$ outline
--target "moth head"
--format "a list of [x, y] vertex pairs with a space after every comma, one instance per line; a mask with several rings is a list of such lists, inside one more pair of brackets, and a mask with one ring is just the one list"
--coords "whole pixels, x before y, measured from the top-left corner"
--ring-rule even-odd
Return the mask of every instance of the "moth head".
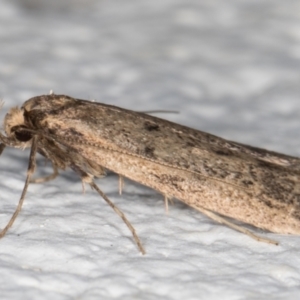
[[26, 131], [26, 127], [24, 115], [24, 110], [17, 107], [15, 107], [10, 109], [10, 110], [6, 115], [4, 119], [4, 127], [6, 134], [9, 138], [13, 138], [20, 142], [27, 142], [32, 139], [32, 135], [30, 132]]

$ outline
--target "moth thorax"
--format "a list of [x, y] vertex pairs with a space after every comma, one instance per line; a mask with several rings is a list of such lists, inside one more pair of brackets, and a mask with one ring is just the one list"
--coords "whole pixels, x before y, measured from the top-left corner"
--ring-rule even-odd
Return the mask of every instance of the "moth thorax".
[[17, 107], [13, 107], [15, 108], [11, 108], [9, 112], [6, 115], [4, 119], [4, 128], [7, 135], [8, 136], [12, 134], [11, 129], [16, 126], [24, 125], [25, 120], [24, 119], [24, 111]]

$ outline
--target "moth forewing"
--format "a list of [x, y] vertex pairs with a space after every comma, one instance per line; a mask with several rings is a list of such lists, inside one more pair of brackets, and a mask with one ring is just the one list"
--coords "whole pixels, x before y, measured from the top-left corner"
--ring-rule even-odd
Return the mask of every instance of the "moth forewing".
[[[300, 160], [297, 158], [225, 140], [221, 138], [149, 115], [104, 104], [76, 99], [66, 96], [53, 94], [35, 97], [26, 101], [21, 109], [10, 110], [4, 121], [6, 136], [1, 133], [0, 138], [4, 145], [15, 147], [27, 147], [36, 143], [37, 151], [51, 161], [55, 170], [69, 167], [79, 174], [82, 180], [90, 184], [119, 215], [130, 229], [141, 252], [145, 252], [134, 229], [125, 216], [105, 195], [94, 183], [93, 178], [103, 176], [106, 169], [150, 187], [162, 193], [166, 199], [177, 198], [215, 220], [247, 234], [259, 240], [270, 242], [272, 241], [258, 237], [246, 229], [227, 220], [225, 216], [274, 232], [300, 234], [300, 176], [299, 172]], [[28, 175], [24, 189], [25, 194], [30, 179]], [[122, 180], [118, 187], [122, 190]], [[31, 155], [30, 161], [34, 160]]]
[[[61, 116], [72, 132], [81, 133], [80, 128], [87, 128], [86, 135], [82, 135], [79, 143], [74, 139], [74, 135], [63, 133], [56, 118], [52, 118], [49, 127], [54, 130], [56, 138], [65, 145], [75, 148], [82, 156], [95, 162], [121, 175], [151, 187], [170, 197], [175, 197], [194, 207], [197, 206], [272, 231], [282, 233], [299, 233], [297, 194], [299, 187], [299, 175], [297, 170], [269, 161], [288, 161], [294, 165], [300, 159], [256, 148], [246, 146], [227, 141], [218, 137], [147, 115], [96, 103], [92, 103], [91, 107], [80, 101], [76, 102], [77, 110], [67, 107], [61, 111]], [[92, 108], [91, 119], [83, 118]]]

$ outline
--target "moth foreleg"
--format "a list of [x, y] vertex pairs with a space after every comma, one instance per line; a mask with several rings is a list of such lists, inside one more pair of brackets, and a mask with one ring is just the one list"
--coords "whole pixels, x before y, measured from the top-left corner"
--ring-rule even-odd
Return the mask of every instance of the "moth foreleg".
[[1, 143], [0, 146], [0, 155], [1, 155], [3, 151], [6, 146], [4, 143]]
[[13, 215], [10, 220], [6, 226], [0, 233], [0, 238], [2, 238], [13, 224], [18, 215], [22, 208], [23, 203], [24, 201], [28, 186], [30, 182], [31, 177], [35, 170], [36, 163], [35, 162], [35, 158], [37, 150], [37, 146], [38, 138], [37, 136], [33, 136], [32, 141], [31, 150], [29, 159], [29, 163], [28, 167], [26, 180], [24, 186], [18, 205]]
[[57, 177], [59, 173], [58, 174], [58, 170], [57, 166], [56, 166], [52, 164], [53, 169], [53, 173], [47, 176], [33, 179], [30, 180], [30, 183], [42, 183], [53, 180]]

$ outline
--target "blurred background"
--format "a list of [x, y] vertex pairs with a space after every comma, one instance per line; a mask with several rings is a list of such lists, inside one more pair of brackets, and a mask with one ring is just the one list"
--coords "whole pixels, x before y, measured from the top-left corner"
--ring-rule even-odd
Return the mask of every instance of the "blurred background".
[[[153, 0], [149, 1], [127, 0], [20, 0], [16, 1], [0, 0], [0, 97], [5, 100], [5, 108], [10, 107], [12, 102], [20, 104], [32, 96], [47, 93], [51, 90], [79, 98], [90, 99], [138, 110], [157, 109], [174, 109], [180, 111], [179, 115], [165, 117], [178, 122], [243, 142], [297, 154], [300, 142], [283, 140], [288, 132], [298, 132], [299, 125], [300, 67], [300, 1], [256, 1], [216, 0], [210, 1], [188, 0]], [[281, 146], [282, 141], [289, 143], [288, 147]]]
[[[9, 107], [22, 104], [28, 98], [53, 91], [79, 98], [107, 103], [139, 111], [158, 109], [177, 110], [180, 114], [160, 114], [158, 116], [236, 141], [300, 156], [299, 122], [300, 114], [300, 2], [295, 0], [150, 0], [0, 0], [0, 98], [6, 102], [0, 113], [1, 121]], [[0, 294], [2, 299], [150, 299], [277, 299], [298, 299], [300, 283], [300, 238], [256, 232], [281, 242], [278, 247], [262, 244], [213, 221], [177, 201], [165, 215], [162, 197], [153, 191], [127, 180], [123, 194], [118, 196], [117, 176], [109, 176], [99, 181], [99, 185], [124, 212], [135, 227], [147, 251], [147, 255], [143, 257], [139, 254], [128, 230], [115, 214], [89, 189], [82, 196], [80, 180], [71, 172], [65, 172], [54, 181], [40, 185], [31, 185], [21, 213], [8, 235], [0, 242]], [[28, 153], [6, 149], [0, 160], [0, 227], [5, 226], [14, 209], [23, 186], [28, 160]], [[52, 172], [42, 159], [38, 166], [38, 173]]]

